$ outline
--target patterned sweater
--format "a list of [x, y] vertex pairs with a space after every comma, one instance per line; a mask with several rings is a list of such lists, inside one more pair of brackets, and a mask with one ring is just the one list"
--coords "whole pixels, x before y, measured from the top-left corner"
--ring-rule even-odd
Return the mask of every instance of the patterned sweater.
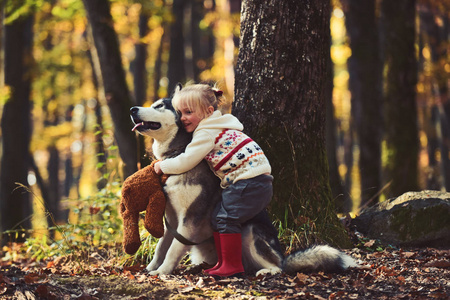
[[243, 126], [241, 122], [235, 117], [230, 114], [221, 115], [220, 111], [215, 111], [211, 116], [201, 121], [193, 134], [192, 142], [186, 147], [185, 152], [174, 158], [167, 159], [161, 162], [161, 169], [166, 174], [181, 174], [193, 168], [204, 159], [208, 162], [211, 168], [214, 172], [221, 180], [221, 186], [225, 188], [236, 181], [255, 177], [262, 174], [270, 174], [271, 167], [261, 148], [250, 138], [242, 132]]

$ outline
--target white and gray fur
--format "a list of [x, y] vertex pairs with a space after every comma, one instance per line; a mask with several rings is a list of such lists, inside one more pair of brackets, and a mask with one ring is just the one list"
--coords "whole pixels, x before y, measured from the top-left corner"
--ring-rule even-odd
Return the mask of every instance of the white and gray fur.
[[[194, 265], [204, 262], [213, 265], [217, 260], [214, 243], [211, 239], [213, 232], [211, 225], [211, 215], [212, 211], [221, 198], [220, 180], [209, 170], [208, 164], [204, 161], [193, 169], [180, 175], [172, 175], [167, 179], [164, 189], [166, 196], [166, 217], [171, 227], [188, 240], [197, 243], [204, 242], [198, 245], [190, 246], [182, 244], [166, 229], [164, 235], [159, 241], [155, 250], [155, 254], [147, 268], [151, 275], [162, 274], [170, 274], [177, 266], [184, 255], [190, 250], [191, 261]], [[357, 265], [352, 258], [338, 250], [328, 246], [318, 246], [302, 251], [298, 251], [285, 258], [277, 236], [277, 232], [265, 211], [242, 225], [242, 255], [244, 268], [247, 274], [263, 274], [268, 273], [275, 274], [283, 271], [291, 273], [300, 271], [304, 272], [311, 271], [338, 272]], [[136, 107], [131, 108], [131, 116], [134, 123], [139, 125], [134, 128], [141, 134], [153, 138], [153, 154], [159, 159], [174, 157], [183, 152], [186, 146], [191, 141], [191, 134], [184, 131], [169, 98], [156, 101], [150, 108]]]

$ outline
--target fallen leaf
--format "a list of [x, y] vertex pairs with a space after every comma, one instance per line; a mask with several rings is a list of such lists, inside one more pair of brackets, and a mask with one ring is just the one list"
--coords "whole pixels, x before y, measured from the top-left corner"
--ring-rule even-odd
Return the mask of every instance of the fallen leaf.
[[411, 258], [415, 256], [417, 254], [414, 252], [403, 252], [402, 255], [403, 256], [406, 258]]
[[363, 245], [366, 247], [371, 247], [375, 244], [375, 240], [371, 240], [367, 242]]
[[429, 267], [447, 268], [450, 267], [450, 261], [446, 260], [434, 260], [436, 261], [432, 261], [425, 264], [424, 266]]
[[46, 275], [42, 275], [34, 273], [32, 273], [24, 276], [24, 281], [28, 284], [32, 284], [40, 282], [42, 282], [48, 278], [45, 277], [47, 277]]
[[0, 286], [0, 295], [4, 294], [7, 290], [7, 287], [5, 283], [1, 283]]
[[194, 286], [189, 286], [185, 287], [181, 289], [179, 289], [179, 292], [182, 293], [188, 293], [192, 291], [197, 287]]
[[36, 291], [37, 295], [41, 298], [47, 298], [48, 294], [48, 290], [47, 286], [43, 285], [39, 285], [36, 289]]
[[195, 286], [199, 288], [203, 288], [205, 285], [205, 283], [202, 277], [201, 276]]
[[302, 273], [297, 273], [296, 279], [295, 282], [299, 285], [306, 285], [307, 281], [307, 280], [309, 276], [306, 275]]

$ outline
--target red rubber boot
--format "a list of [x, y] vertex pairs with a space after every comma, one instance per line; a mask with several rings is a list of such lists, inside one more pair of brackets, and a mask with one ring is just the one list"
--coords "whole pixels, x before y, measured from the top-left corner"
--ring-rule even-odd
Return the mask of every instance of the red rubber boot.
[[213, 271], [219, 268], [222, 264], [222, 255], [221, 250], [220, 235], [218, 232], [214, 232], [213, 234], [214, 238], [215, 246], [218, 259], [218, 261], [216, 265], [212, 268], [204, 270], [205, 273], [209, 274], [209, 272]]
[[239, 276], [243, 276], [244, 270], [242, 263], [242, 241], [240, 233], [233, 233], [231, 234], [220, 234], [220, 242], [222, 262], [221, 266], [215, 270], [209, 272], [209, 275], [213, 276], [222, 277]]

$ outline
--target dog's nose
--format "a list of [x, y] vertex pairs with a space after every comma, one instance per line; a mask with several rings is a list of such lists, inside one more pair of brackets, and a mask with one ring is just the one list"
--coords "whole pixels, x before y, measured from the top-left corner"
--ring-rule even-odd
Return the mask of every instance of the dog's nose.
[[130, 111], [130, 112], [132, 115], [137, 114], [137, 113], [139, 110], [139, 108], [135, 106], [131, 108]]

